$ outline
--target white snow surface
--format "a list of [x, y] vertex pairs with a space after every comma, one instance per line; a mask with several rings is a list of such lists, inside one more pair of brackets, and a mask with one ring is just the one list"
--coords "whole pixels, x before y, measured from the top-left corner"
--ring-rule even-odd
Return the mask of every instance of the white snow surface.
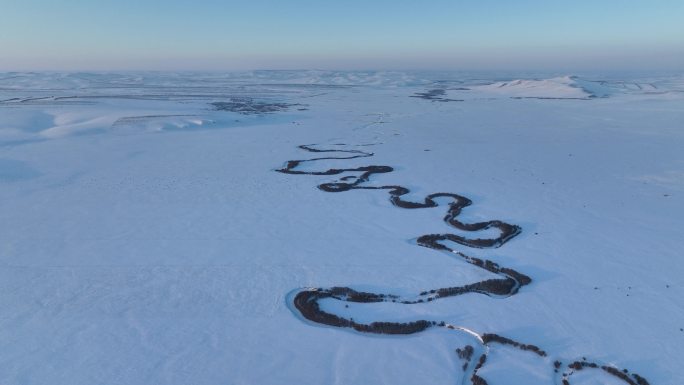
[[[373, 185], [398, 184], [412, 189], [408, 199], [420, 200], [432, 192], [455, 192], [474, 201], [460, 217], [471, 222], [497, 219], [522, 226], [522, 233], [499, 249], [457, 249], [529, 275], [534, 282], [505, 300], [472, 294], [416, 305], [331, 303], [326, 307], [364, 322], [438, 320], [479, 333], [494, 333], [545, 349], [547, 359], [497, 344], [491, 348], [488, 364], [479, 374], [492, 385], [561, 384], [550, 363], [585, 358], [640, 374], [653, 385], [684, 384], [684, 257], [684, 76], [497, 74], [292, 71], [259, 71], [227, 74], [177, 73], [2, 73], [0, 81], [0, 384], [121, 384], [469, 384], [454, 349], [479, 343], [469, 332], [439, 328], [408, 336], [378, 336], [306, 322], [288, 303], [300, 288], [346, 286], [359, 290], [405, 294], [475, 282], [493, 276], [446, 254], [417, 246], [414, 239], [425, 234], [453, 232], [442, 220], [446, 206], [412, 211], [391, 206], [386, 191], [362, 190], [327, 194], [315, 186], [338, 179], [334, 176], [287, 175], [273, 171], [289, 160], [316, 157], [297, 148], [301, 144], [372, 151], [374, 157], [345, 160], [325, 160], [304, 166], [312, 170], [389, 164], [395, 172], [373, 176]], [[249, 115], [215, 109], [211, 103], [244, 100], [292, 105], [285, 111]], [[587, 371], [572, 377], [572, 384], [622, 383], [600, 371]], [[410, 97], [439, 89], [437, 99]]]
[[543, 98], [572, 98], [579, 99], [591, 96], [589, 92], [583, 90], [573, 78], [569, 76], [548, 79], [536, 80], [530, 80], [520, 79], [502, 82], [497, 82], [492, 84], [473, 87], [475, 90], [514, 97]]

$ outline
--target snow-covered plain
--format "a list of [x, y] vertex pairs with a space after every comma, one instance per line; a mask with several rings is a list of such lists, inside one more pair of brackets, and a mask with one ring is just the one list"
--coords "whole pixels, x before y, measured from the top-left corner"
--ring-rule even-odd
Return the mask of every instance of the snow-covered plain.
[[[470, 294], [420, 304], [320, 302], [326, 311], [360, 322], [443, 321], [479, 334], [494, 333], [545, 350], [546, 358], [495, 343], [478, 375], [492, 385], [560, 384], [568, 363], [582, 359], [640, 374], [652, 385], [684, 384], [684, 257], [684, 80], [683, 76], [517, 75], [377, 72], [265, 71], [227, 74], [159, 73], [0, 73], [0, 384], [469, 384], [474, 362], [465, 373], [456, 349], [480, 344], [472, 333], [438, 327], [407, 336], [376, 335], [316, 324], [303, 318], [292, 305], [292, 297], [303, 288], [343, 286], [362, 291], [413, 296], [427, 289], [452, 287], [497, 277], [458, 258], [416, 245], [419, 236], [459, 232], [443, 222], [447, 200], [438, 207], [410, 211], [392, 206], [386, 190], [356, 190], [331, 194], [315, 187], [347, 175], [290, 175], [278, 172], [288, 161], [320, 157], [297, 146], [315, 143], [315, 148], [372, 151], [373, 157], [311, 162], [300, 166], [309, 171], [387, 164], [395, 171], [373, 176], [368, 185], [402, 185], [412, 190], [404, 199], [418, 201], [435, 192], [457, 193], [474, 201], [458, 218], [466, 223], [499, 220], [522, 227], [522, 232], [499, 248], [481, 249], [449, 244], [470, 256], [490, 260], [531, 277], [532, 283], [506, 299]], [[573, 385], [626, 383], [602, 370], [584, 369], [568, 378]], [[564, 362], [559, 374], [553, 372], [555, 360]]]

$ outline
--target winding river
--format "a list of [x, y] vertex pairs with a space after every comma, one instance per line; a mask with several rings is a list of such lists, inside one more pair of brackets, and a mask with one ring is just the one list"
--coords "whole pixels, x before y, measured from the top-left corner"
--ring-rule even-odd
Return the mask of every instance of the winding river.
[[[352, 168], [334, 168], [317, 171], [305, 171], [297, 169], [304, 164], [325, 160], [345, 160], [373, 157], [373, 153], [337, 144], [324, 149], [313, 145], [300, 145], [300, 149], [316, 155], [309, 159], [288, 161], [278, 172], [293, 175], [314, 175], [321, 176], [342, 175], [336, 182], [320, 184], [317, 188], [326, 192], [343, 192], [353, 190], [385, 190], [394, 206], [405, 209], [431, 208], [439, 205], [434, 199], [445, 198], [449, 200], [444, 220], [447, 224], [460, 231], [473, 233], [489, 230], [497, 235], [489, 238], [467, 237], [454, 234], [426, 234], [417, 238], [417, 245], [448, 253], [470, 264], [494, 274], [499, 277], [460, 286], [427, 289], [409, 296], [390, 293], [374, 293], [355, 290], [349, 287], [303, 288], [297, 291], [292, 299], [292, 306], [307, 320], [320, 324], [343, 328], [349, 328], [361, 333], [392, 334], [396, 335], [418, 333], [430, 328], [445, 328], [472, 334], [478, 343], [474, 346], [469, 345], [456, 350], [458, 357], [463, 361], [464, 383], [469, 382], [473, 385], [487, 385], [487, 381], [477, 373], [487, 363], [487, 355], [492, 345], [499, 344], [530, 352], [551, 362], [546, 352], [537, 346], [523, 343], [492, 333], [479, 334], [463, 326], [452, 325], [440, 320], [417, 320], [405, 323], [380, 321], [363, 323], [321, 310], [320, 301], [326, 299], [348, 302], [365, 303], [392, 302], [409, 306], [414, 304], [434, 301], [449, 297], [472, 294], [503, 298], [514, 295], [522, 288], [533, 281], [529, 276], [491, 261], [470, 256], [449, 246], [448, 241], [470, 248], [488, 249], [501, 247], [521, 232], [521, 227], [496, 220], [472, 223], [460, 222], [458, 217], [462, 210], [472, 203], [470, 199], [454, 193], [434, 193], [425, 197], [421, 203], [402, 199], [410, 190], [400, 185], [388, 185], [378, 186], [370, 184], [371, 177], [376, 174], [390, 173], [395, 169], [386, 165], [371, 165]], [[630, 385], [649, 385], [647, 380], [635, 373], [609, 365], [588, 361], [584, 358], [570, 362], [553, 360], [554, 382], [564, 385], [570, 385], [573, 373], [588, 370], [600, 370]]]

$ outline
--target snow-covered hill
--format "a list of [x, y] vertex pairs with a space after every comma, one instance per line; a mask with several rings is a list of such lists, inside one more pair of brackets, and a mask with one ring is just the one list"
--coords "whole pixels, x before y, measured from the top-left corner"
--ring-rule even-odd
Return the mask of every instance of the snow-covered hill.
[[586, 91], [576, 82], [576, 78], [569, 76], [538, 80], [516, 80], [501, 82], [497, 82], [492, 84], [473, 87], [473, 89], [481, 92], [497, 94], [514, 97], [539, 98], [579, 99], [584, 99], [594, 95]]

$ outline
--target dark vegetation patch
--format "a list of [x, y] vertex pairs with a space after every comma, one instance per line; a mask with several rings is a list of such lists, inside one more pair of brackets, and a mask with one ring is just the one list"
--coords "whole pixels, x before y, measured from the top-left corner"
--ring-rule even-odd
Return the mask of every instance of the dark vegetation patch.
[[[239, 113], [245, 115], [251, 115], [266, 114], [287, 111], [292, 107], [299, 106], [303, 106], [300, 104], [296, 104], [272, 102], [257, 101], [251, 98], [232, 98], [227, 102], [214, 102], [210, 104], [217, 110], [222, 111], [227, 111]], [[303, 107], [297, 110], [307, 110]]]
[[457, 348], [456, 351], [457, 354], [460, 359], [465, 361], [462, 367], [463, 371], [466, 371], [467, 367], [471, 360], [474, 352], [474, 348], [470, 345], [466, 345], [463, 349]]
[[[586, 369], [600, 369], [630, 385], [650, 385], [646, 379], [635, 373], [630, 374], [626, 368], [621, 370], [615, 367], [604, 365], [600, 365], [596, 363], [587, 361], [585, 357], [580, 361], [575, 361], [569, 364], [568, 368], [572, 369], [576, 372]], [[565, 378], [563, 384], [569, 383]]]
[[487, 381], [485, 380], [481, 377], [477, 375], [477, 372], [483, 367], [486, 362], [487, 357], [486, 353], [481, 355], [476, 366], [475, 367], [473, 373], [471, 377], [471, 381], [473, 385], [488, 385]]
[[432, 89], [425, 92], [419, 92], [412, 95], [410, 97], [423, 99], [433, 101], [444, 102], [461, 101], [465, 101], [461, 99], [453, 99], [445, 98], [446, 94], [446, 89]]
[[542, 350], [538, 347], [534, 345], [528, 344], [523, 344], [502, 336], [496, 334], [488, 333], [482, 335], [483, 342], [486, 344], [489, 344], [493, 342], [501, 344], [506, 345], [512, 346], [525, 351], [530, 351], [542, 357], [547, 356], [546, 352]]
[[[373, 322], [369, 324], [356, 323], [353, 319], [347, 319], [321, 310], [318, 301], [325, 298], [333, 297], [332, 290], [319, 289], [302, 291], [297, 294], [294, 301], [295, 308], [307, 319], [314, 322], [331, 326], [350, 328], [360, 332], [379, 334], [411, 334], [420, 332], [436, 324], [430, 321], [422, 320], [404, 323], [392, 322]], [[356, 292], [350, 288], [334, 288], [336, 295], [345, 296], [352, 298]], [[379, 302], [374, 300], [368, 302]]]
[[608, 373], [626, 382], [631, 385], [636, 385], [638, 384], [634, 381], [625, 373], [616, 368], [607, 366], [601, 366], [601, 370], [602, 369]]

